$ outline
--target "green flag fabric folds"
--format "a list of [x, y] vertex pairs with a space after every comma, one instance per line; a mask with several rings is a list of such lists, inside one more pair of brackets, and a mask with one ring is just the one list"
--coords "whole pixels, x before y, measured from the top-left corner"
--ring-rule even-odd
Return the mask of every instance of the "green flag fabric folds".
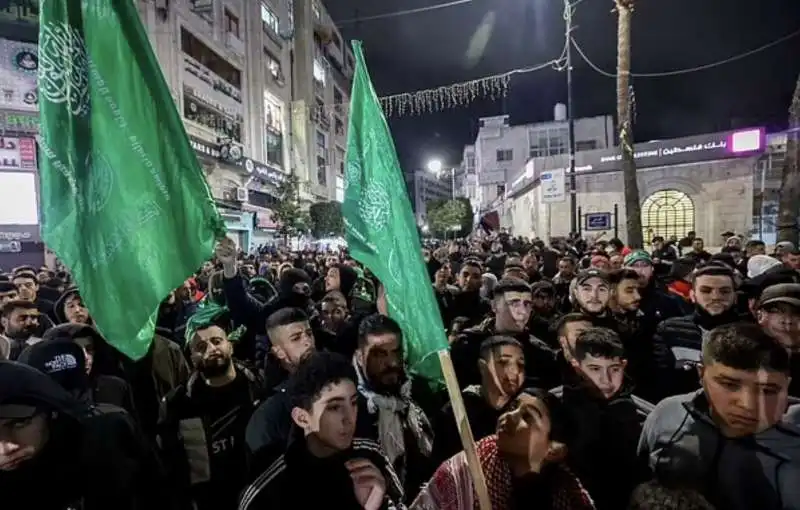
[[43, 241], [71, 271], [100, 332], [116, 349], [136, 360], [145, 354], [152, 340], [159, 303], [212, 254], [216, 237], [224, 234], [224, 225], [216, 210], [203, 173], [190, 146], [179, 115], [139, 17], [136, 3], [129, 0], [46, 0], [40, 8], [38, 88], [41, 120], [40, 200]]
[[384, 285], [390, 315], [399, 323], [403, 330], [405, 355], [412, 372], [433, 381], [441, 381], [441, 370], [436, 352], [448, 347], [445, 331], [422, 256], [418, 233], [402, 173], [389, 129], [367, 71], [360, 41], [353, 41], [356, 64], [351, 96], [346, 164], [344, 201], [342, 207], [348, 245], [351, 256], [362, 263], [373, 272]]

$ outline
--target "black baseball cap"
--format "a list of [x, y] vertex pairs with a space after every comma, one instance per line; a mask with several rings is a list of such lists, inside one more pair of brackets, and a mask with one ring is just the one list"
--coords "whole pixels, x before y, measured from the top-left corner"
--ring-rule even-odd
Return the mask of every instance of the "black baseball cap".
[[608, 273], [597, 269], [592, 268], [580, 272], [576, 277], [577, 285], [581, 285], [590, 279], [594, 278], [598, 278], [605, 282], [605, 283], [609, 283]]

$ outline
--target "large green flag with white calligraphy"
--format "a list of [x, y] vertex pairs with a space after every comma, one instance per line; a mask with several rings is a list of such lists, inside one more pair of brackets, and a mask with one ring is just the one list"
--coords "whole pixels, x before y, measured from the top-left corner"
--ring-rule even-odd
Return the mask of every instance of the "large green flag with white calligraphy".
[[373, 272], [384, 285], [390, 314], [403, 328], [405, 356], [411, 371], [430, 380], [441, 381], [441, 371], [437, 352], [448, 347], [445, 331], [434, 296], [430, 279], [422, 257], [418, 232], [390, 131], [368, 73], [360, 42], [353, 41], [356, 64], [350, 104], [344, 199], [342, 208], [350, 254]]
[[71, 271], [97, 326], [109, 343], [131, 358], [138, 359], [146, 353], [153, 338], [156, 312], [161, 301], [211, 255], [216, 237], [224, 234], [224, 225], [214, 205], [203, 172], [191, 148], [180, 117], [141, 22], [135, 1], [127, 0], [45, 0], [40, 6], [38, 88], [41, 120], [40, 197], [43, 241]]

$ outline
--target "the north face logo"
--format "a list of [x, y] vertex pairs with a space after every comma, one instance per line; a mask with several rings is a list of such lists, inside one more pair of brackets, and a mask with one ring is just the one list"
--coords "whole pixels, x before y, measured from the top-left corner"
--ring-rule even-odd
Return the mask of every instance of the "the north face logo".
[[78, 367], [78, 362], [74, 355], [70, 354], [59, 354], [49, 361], [44, 364], [45, 369], [48, 373], [52, 373], [75, 369]]

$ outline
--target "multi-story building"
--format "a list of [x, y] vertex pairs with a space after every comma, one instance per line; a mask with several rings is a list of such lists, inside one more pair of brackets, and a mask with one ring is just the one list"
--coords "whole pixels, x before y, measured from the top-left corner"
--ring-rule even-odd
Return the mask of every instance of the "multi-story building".
[[427, 205], [431, 200], [444, 199], [450, 199], [453, 195], [460, 196], [459, 190], [453, 170], [457, 171], [458, 169], [445, 170], [437, 175], [428, 170], [418, 169], [413, 172], [405, 174], [405, 178], [417, 224], [421, 226], [427, 223]]
[[[498, 197], [502, 197], [507, 191], [513, 175], [531, 158], [569, 153], [569, 140], [565, 105], [557, 104], [554, 109], [554, 121], [548, 122], [511, 126], [508, 115], [481, 118], [479, 132], [474, 144], [466, 147], [464, 153], [465, 163], [474, 156], [474, 164], [475, 186], [467, 196], [481, 210], [488, 208]], [[576, 119], [574, 127], [575, 131], [576, 150], [605, 149], [614, 145], [613, 116], [605, 116]]]
[[139, 10], [165, 77], [181, 114], [191, 141], [206, 171], [210, 187], [229, 229], [229, 234], [244, 250], [265, 241], [275, 226], [271, 219], [272, 209], [278, 200], [277, 188], [292, 169], [290, 154], [292, 82], [291, 55], [295, 30], [291, 0], [180, 0], [172, 3], [138, 1]]
[[355, 63], [354, 57], [320, 0], [294, 1], [295, 36], [294, 40], [292, 129], [294, 169], [304, 185], [300, 195], [308, 201], [343, 200], [344, 186], [344, 162], [346, 147], [347, 113], [351, 84]]

